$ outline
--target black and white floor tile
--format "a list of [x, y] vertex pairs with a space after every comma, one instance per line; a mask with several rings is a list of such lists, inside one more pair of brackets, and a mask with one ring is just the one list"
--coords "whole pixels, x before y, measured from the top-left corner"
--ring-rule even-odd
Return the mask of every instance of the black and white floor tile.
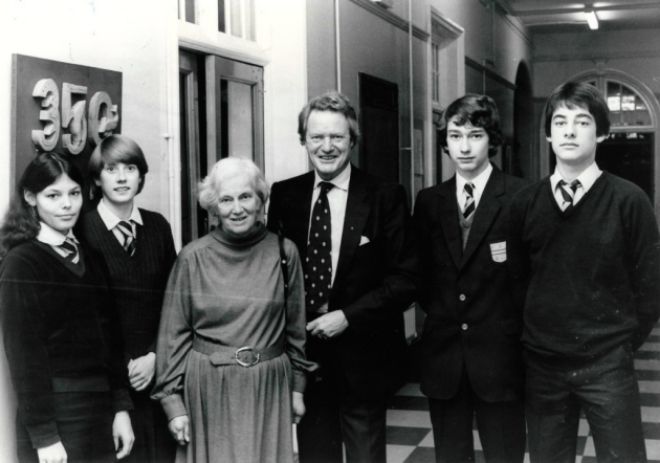
[[[434, 463], [433, 439], [427, 401], [416, 383], [408, 383], [400, 389], [392, 401], [387, 416], [387, 463]], [[660, 327], [654, 329], [648, 340], [637, 353], [635, 361], [641, 396], [641, 408], [646, 444], [647, 456], [650, 463], [660, 463]], [[581, 419], [579, 430], [578, 452], [576, 463], [596, 463], [594, 447], [586, 420]], [[477, 463], [484, 461], [478, 434], [475, 428], [474, 437]], [[524, 461], [529, 462], [528, 454]]]

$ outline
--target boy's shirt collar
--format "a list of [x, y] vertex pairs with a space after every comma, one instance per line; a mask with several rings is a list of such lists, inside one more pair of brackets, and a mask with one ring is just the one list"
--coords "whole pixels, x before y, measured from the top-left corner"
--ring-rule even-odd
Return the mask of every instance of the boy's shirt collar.
[[[108, 207], [105, 203], [103, 197], [99, 202], [97, 206], [97, 211], [103, 222], [108, 230], [114, 229], [121, 219], [116, 216]], [[140, 213], [139, 208], [134, 205], [132, 210], [131, 215], [127, 220], [132, 221], [138, 224], [143, 225], [143, 221]]]
[[[603, 172], [594, 161], [575, 178], [580, 181], [585, 194], [590, 189]], [[551, 186], [553, 193], [556, 189], [557, 183], [561, 180], [568, 181], [562, 177], [557, 167], [555, 167], [555, 171], [550, 178]]]
[[459, 204], [462, 204], [464, 197], [464, 185], [467, 183], [471, 183], [475, 185], [474, 194], [475, 207], [478, 206], [481, 197], [485, 189], [486, 185], [493, 170], [492, 164], [489, 161], [484, 171], [471, 180], [465, 179], [457, 170], [456, 175], [456, 194]]

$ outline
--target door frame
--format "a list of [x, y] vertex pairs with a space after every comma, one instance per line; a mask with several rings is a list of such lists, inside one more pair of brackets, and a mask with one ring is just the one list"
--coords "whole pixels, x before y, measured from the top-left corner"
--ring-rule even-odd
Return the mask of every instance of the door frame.
[[[440, 113], [455, 99], [465, 93], [465, 35], [463, 27], [442, 14], [437, 8], [431, 6], [429, 17], [428, 30], [432, 30], [431, 39], [427, 43], [427, 79], [426, 94], [427, 108], [426, 121], [424, 129], [424, 187], [428, 187], [450, 178], [454, 173], [454, 167], [447, 155], [438, 156], [437, 142], [434, 138], [436, 128], [434, 124], [433, 112]], [[433, 44], [438, 45], [441, 71], [452, 74], [452, 79], [439, 79], [439, 93], [440, 99], [437, 103], [433, 102], [432, 90], [433, 84]]]

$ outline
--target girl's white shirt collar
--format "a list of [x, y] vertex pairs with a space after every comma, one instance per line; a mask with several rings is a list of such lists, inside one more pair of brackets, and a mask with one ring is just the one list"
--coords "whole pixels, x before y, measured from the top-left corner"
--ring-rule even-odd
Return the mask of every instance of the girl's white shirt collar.
[[75, 237], [72, 230], [71, 230], [65, 235], [49, 226], [49, 225], [42, 221], [40, 221], [40, 229], [37, 235], [36, 239], [41, 242], [53, 246], [58, 246], [62, 245], [67, 238], [71, 238], [76, 242], [78, 241]]

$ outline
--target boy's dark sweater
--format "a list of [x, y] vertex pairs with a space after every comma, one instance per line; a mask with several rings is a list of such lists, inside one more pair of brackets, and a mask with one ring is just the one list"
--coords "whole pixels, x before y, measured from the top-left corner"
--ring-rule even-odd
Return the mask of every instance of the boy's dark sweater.
[[552, 193], [549, 178], [521, 190], [512, 203], [512, 225], [520, 240], [519, 249], [524, 257], [521, 273], [526, 275], [528, 286], [525, 300], [523, 343], [528, 350], [544, 357], [579, 361], [597, 358], [618, 346], [629, 342], [635, 350], [643, 343], [658, 318], [660, 305], [660, 248], [657, 224], [651, 204], [643, 191], [630, 182], [604, 172], [572, 210], [565, 213], [561, 211]]
[[176, 257], [175, 249], [169, 224], [163, 216], [157, 213], [140, 209], [144, 225], [138, 225], [137, 243], [135, 255], [131, 257], [124, 250], [112, 232], [108, 230], [96, 210], [91, 211], [85, 215], [81, 221], [79, 232], [96, 251], [103, 255], [109, 269], [111, 290], [120, 315], [125, 351], [125, 361], [142, 356], [150, 352], [155, 352], [155, 345], [162, 305], [163, 295], [169, 273]]

